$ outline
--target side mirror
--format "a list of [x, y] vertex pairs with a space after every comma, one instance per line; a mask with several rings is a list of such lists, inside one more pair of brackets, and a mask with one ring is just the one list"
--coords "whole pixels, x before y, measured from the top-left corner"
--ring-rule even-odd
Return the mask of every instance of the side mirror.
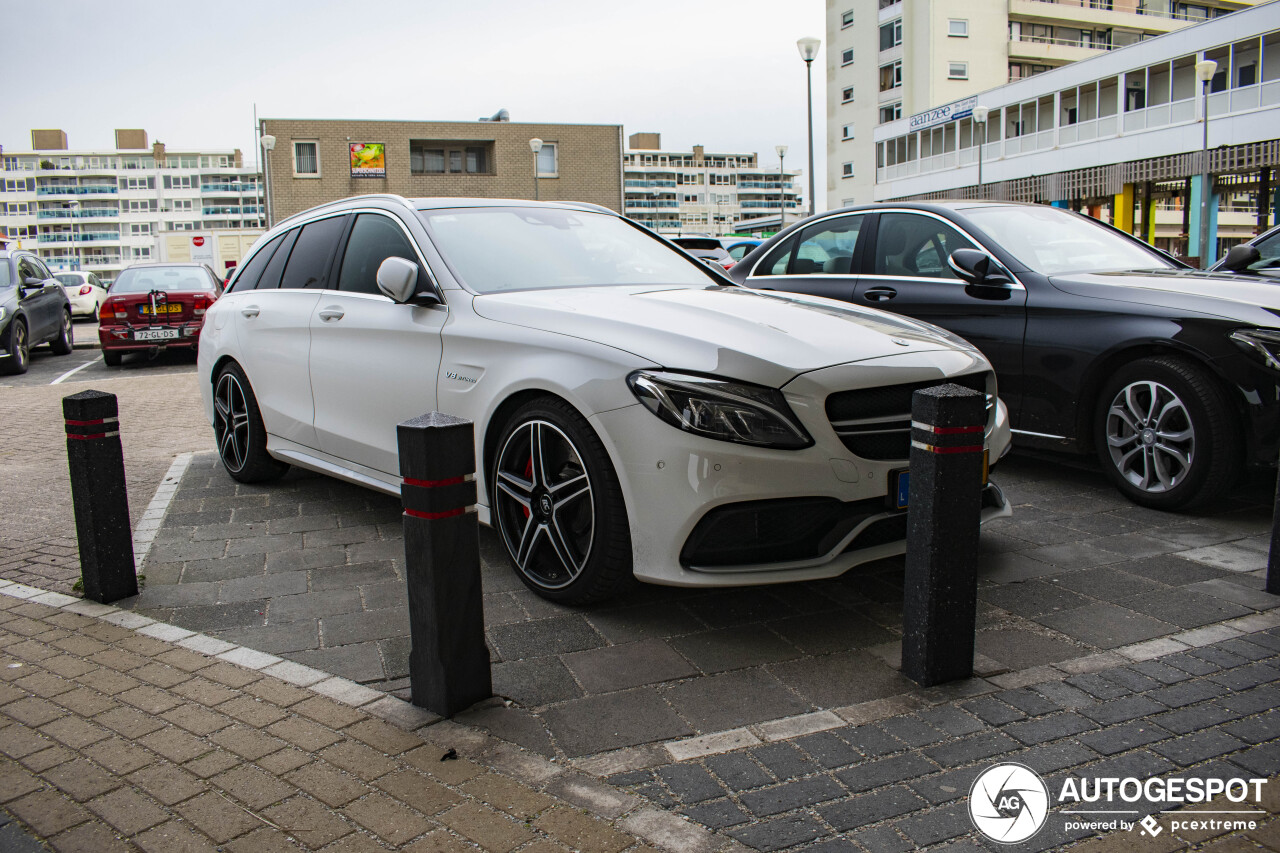
[[43, 288], [45, 283], [43, 280], [36, 277], [28, 276], [23, 279], [22, 284], [22, 288]]
[[416, 263], [396, 256], [390, 256], [382, 262], [376, 274], [376, 282], [380, 291], [397, 303], [406, 303], [414, 301], [421, 297], [429, 296], [431, 302], [438, 302], [433, 293], [421, 294], [415, 292], [420, 269]]
[[1008, 299], [1012, 288], [1013, 280], [994, 258], [982, 251], [974, 249], [956, 249], [947, 259], [948, 266], [966, 283], [966, 293], [976, 298], [989, 299]]
[[1221, 269], [1233, 272], [1245, 272], [1253, 264], [1259, 261], [1261, 257], [1259, 249], [1255, 246], [1244, 244], [1240, 244], [1231, 248], [1221, 264]]

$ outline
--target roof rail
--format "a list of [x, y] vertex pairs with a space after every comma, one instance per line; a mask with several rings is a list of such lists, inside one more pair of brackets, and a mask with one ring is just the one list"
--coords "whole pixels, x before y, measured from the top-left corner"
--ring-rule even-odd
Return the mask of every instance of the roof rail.
[[304, 215], [309, 215], [321, 210], [345, 204], [352, 201], [361, 199], [382, 200], [399, 203], [412, 209], [410, 202], [404, 197], [396, 194], [386, 193], [371, 193], [352, 196], [324, 203], [292, 215], [275, 223], [276, 227]]

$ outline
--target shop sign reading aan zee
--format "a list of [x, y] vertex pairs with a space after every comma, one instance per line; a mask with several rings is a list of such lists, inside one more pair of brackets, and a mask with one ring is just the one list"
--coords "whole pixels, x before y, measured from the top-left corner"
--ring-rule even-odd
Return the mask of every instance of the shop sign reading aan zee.
[[909, 127], [911, 131], [920, 131], [934, 126], [961, 119], [970, 116], [977, 103], [977, 96], [972, 96], [944, 106], [913, 115], [909, 121]]

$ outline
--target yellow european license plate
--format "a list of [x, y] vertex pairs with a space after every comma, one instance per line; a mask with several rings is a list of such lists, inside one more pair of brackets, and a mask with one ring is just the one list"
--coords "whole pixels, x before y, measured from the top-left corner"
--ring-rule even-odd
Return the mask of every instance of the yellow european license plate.
[[[155, 313], [159, 314], [170, 313], [181, 313], [183, 309], [182, 303], [167, 303], [156, 307]], [[153, 315], [152, 306], [145, 304], [141, 306], [141, 315]]]

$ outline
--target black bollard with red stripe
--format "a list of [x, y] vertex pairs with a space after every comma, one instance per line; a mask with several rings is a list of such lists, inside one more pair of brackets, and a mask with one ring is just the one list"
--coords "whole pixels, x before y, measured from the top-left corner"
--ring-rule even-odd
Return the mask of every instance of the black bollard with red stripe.
[[912, 399], [912, 448], [910, 452], [908, 525], [902, 653], [902, 672], [925, 687], [972, 676], [976, 623], [976, 572], [984, 463], [985, 395], [953, 383], [916, 391]]
[[474, 431], [471, 421], [433, 412], [397, 425], [402, 492], [403, 518], [411, 638], [410, 667], [412, 703], [447, 718], [492, 695], [490, 657], [485, 641], [476, 511]]
[[97, 602], [110, 603], [138, 593], [122, 448], [119, 432], [117, 399], [115, 395], [93, 390], [87, 390], [62, 399], [66, 430], [69, 471], [81, 566], [84, 596]]

